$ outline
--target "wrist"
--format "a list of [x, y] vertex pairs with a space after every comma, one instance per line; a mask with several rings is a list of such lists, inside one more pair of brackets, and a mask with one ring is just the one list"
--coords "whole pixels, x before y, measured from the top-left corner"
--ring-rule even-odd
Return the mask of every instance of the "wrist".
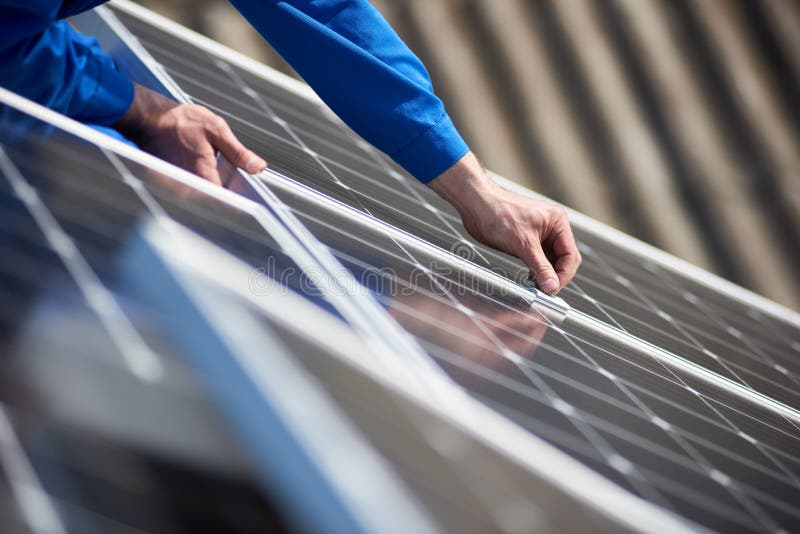
[[496, 191], [498, 187], [486, 174], [478, 159], [472, 152], [468, 152], [465, 156], [428, 184], [437, 194], [453, 205], [460, 214], [479, 212], [488, 200]]
[[145, 143], [152, 130], [157, 127], [159, 118], [168, 111], [180, 105], [179, 103], [159, 93], [134, 82], [134, 97], [128, 111], [113, 125], [118, 131], [141, 146]]

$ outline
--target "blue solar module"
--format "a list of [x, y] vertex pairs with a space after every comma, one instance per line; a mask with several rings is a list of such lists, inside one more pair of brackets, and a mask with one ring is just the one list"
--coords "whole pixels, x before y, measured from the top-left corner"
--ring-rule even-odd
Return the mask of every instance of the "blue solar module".
[[[625, 528], [594, 508], [581, 505], [570, 492], [483, 442], [479, 431], [431, 403], [421, 402], [412, 388], [387, 371], [380, 347], [347, 322], [314, 282], [303, 249], [265, 207], [248, 201], [62, 119], [54, 126], [17, 111], [1, 91], [4, 134], [25, 123], [25, 136], [6, 135], [0, 146], [0, 204], [3, 208], [3, 277], [0, 284], [3, 299], [0, 416], [0, 520], [7, 531], [42, 530], [49, 532], [218, 530], [227, 532], [308, 531], [473, 531], [502, 530], [509, 521], [527, 530], [542, 526], [613, 531]], [[498, 502], [509, 499], [528, 510], [522, 514]], [[484, 415], [478, 429], [498, 422]], [[441, 445], [459, 443], [458, 455]], [[484, 486], [480, 496], [472, 488], [478, 482]]]
[[243, 141], [271, 163], [271, 171], [258, 178], [294, 212], [295, 217], [377, 296], [383, 305], [448, 376], [475, 397], [538, 437], [542, 437], [637, 496], [710, 528], [760, 531], [791, 527], [799, 518], [797, 444], [800, 420], [798, 392], [798, 325], [797, 316], [761, 302], [706, 275], [686, 274], [682, 265], [582, 218], [574, 226], [585, 261], [575, 281], [562, 292], [568, 307], [521, 288], [527, 271], [519, 261], [475, 243], [465, 232], [452, 208], [358, 138], [314, 98], [226, 51], [166, 22], [145, 18], [139, 10], [120, 3], [115, 14], [145, 51], [143, 61], [164, 70], [186, 97], [221, 114]]
[[[226, 119], [238, 137], [271, 165], [259, 176], [233, 173], [229, 192], [35, 109], [23, 114], [6, 94], [0, 117], [0, 247], [3, 251], [0, 326], [3, 355], [0, 403], [0, 525], [48, 531], [114, 530], [117, 526], [148, 531], [303, 529], [383, 531], [388, 524], [406, 531], [675, 530], [791, 531], [800, 523], [800, 318], [793, 314], [574, 213], [574, 227], [585, 262], [573, 283], [554, 299], [526, 286], [527, 269], [516, 259], [478, 244], [466, 233], [455, 210], [344, 126], [309, 90], [128, 2], [117, 2], [76, 19], [76, 25], [98, 31], [128, 74], [155, 88], [208, 107]], [[34, 515], [20, 487], [30, 488], [43, 507]]]

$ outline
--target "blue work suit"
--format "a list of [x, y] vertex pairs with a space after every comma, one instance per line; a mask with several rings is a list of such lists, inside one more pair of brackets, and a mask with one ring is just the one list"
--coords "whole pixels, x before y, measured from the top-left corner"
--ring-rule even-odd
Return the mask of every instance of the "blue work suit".
[[[421, 62], [406, 46], [376, 9], [365, 0], [233, 0], [231, 2], [346, 123], [369, 142], [387, 154], [423, 183], [433, 179], [463, 156], [468, 149], [432, 88], [430, 77]], [[132, 83], [117, 71], [112, 60], [100, 49], [96, 40], [78, 33], [63, 19], [103, 3], [96, 0], [0, 0], [0, 85], [79, 121], [102, 126], [111, 126], [128, 110], [134, 95]]]

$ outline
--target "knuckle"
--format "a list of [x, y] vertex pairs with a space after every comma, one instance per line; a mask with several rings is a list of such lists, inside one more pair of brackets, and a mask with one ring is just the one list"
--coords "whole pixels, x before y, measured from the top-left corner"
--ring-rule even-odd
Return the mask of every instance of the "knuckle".
[[209, 123], [214, 129], [222, 129], [226, 127], [226, 123], [222, 118], [215, 114], [210, 112]]
[[544, 277], [549, 277], [553, 271], [551, 267], [548, 264], [542, 263], [533, 267], [535, 268], [533, 270], [536, 279]]
[[538, 236], [527, 233], [520, 234], [515, 234], [515, 241], [518, 245], [522, 251], [529, 251], [535, 254], [538, 252], [539, 247], [539, 243]]

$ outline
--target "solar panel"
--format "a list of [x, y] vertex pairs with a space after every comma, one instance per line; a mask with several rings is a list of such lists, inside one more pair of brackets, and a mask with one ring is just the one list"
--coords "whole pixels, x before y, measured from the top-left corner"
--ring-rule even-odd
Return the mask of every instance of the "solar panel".
[[[184, 47], [177, 38], [123, 11], [117, 15], [194, 102], [207, 106], [228, 119], [235, 133], [270, 162], [273, 169], [344, 203], [520, 283], [528, 274], [521, 262], [476, 243], [464, 232], [457, 214], [431, 191], [411, 178], [361, 140], [326, 109], [298, 95], [290, 96], [274, 84], [206, 49], [191, 50], [193, 62], [182, 61]], [[576, 230], [585, 262], [574, 283], [561, 295], [573, 307], [648, 342], [653, 343], [733, 381], [777, 400], [799, 410], [800, 346], [795, 325], [766, 314], [754, 314], [753, 307], [692, 282], [690, 278], [637, 255], [577, 226]]]
[[[116, 20], [106, 8], [76, 20], [114, 40], [132, 74], [211, 108], [227, 119], [238, 136], [270, 162], [270, 170], [256, 177], [237, 176], [236, 188], [256, 201], [250, 202], [125, 151], [35, 122], [16, 139], [19, 117], [5, 123], [0, 155], [3, 249], [13, 261], [3, 265], [4, 325], [0, 442], [5, 476], [0, 487], [2, 521], [44, 531], [110, 530], [122, 524], [145, 530], [186, 529], [209, 524], [228, 530], [232, 516], [252, 519], [235, 525], [243, 532], [298, 520], [298, 496], [311, 489], [321, 522], [300, 518], [306, 528], [380, 527], [384, 509], [421, 529], [526, 531], [548, 529], [671, 529], [683, 526], [750, 531], [789, 530], [800, 523], [800, 418], [797, 391], [798, 318], [576, 215], [575, 228], [586, 261], [574, 283], [562, 292], [566, 304], [524, 287], [526, 270], [517, 260], [471, 241], [452, 208], [347, 129], [307, 91], [133, 5], [115, 2]], [[383, 488], [371, 495], [333, 464], [353, 462], [351, 450], [373, 459], [365, 476]], [[286, 405], [287, 390], [270, 369], [315, 398], [317, 423]], [[327, 452], [316, 424], [331, 419], [345, 447]], [[359, 281], [352, 295], [336, 295], [335, 270], [341, 267], [344, 283]], [[238, 389], [206, 382], [218, 373], [235, 375]], [[289, 444], [283, 466], [269, 454], [279, 442]], [[259, 408], [276, 422], [250, 425]], [[281, 291], [260, 291], [253, 281], [277, 283]], [[222, 508], [244, 506], [231, 513], [208, 511], [218, 498]], [[299, 472], [316, 481], [298, 489]], [[258, 346], [276, 355], [265, 364]], [[66, 377], [82, 387], [58, 387]], [[34, 488], [33, 503], [20, 488]], [[215, 261], [192, 265], [193, 256]], [[395, 507], [378, 497], [394, 495]]]
[[[259, 320], [264, 321], [319, 380], [324, 387], [348, 413], [356, 425], [394, 467], [443, 527], [450, 531], [523, 530], [547, 527], [610, 529], [609, 521], [590, 510], [565, 504], [569, 498], [542, 481], [530, 476], [516, 464], [482, 444], [437, 411], [423, 408], [405, 391], [386, 381], [385, 371], [372, 360], [361, 360], [359, 365], [352, 365], [355, 354], [369, 350], [339, 321], [289, 294], [269, 294], [266, 300], [253, 294], [243, 281], [247, 272], [230, 269], [225, 285], [238, 302], [240, 313], [243, 299], [246, 307], [259, 312]], [[182, 278], [205, 278], [215, 270], [207, 265], [179, 264], [176, 268], [182, 272]], [[218, 308], [220, 298], [203, 287], [201, 291]], [[174, 253], [171, 241], [161, 238], [167, 256]], [[539, 508], [544, 501], [550, 501], [551, 507], [545, 510]], [[306, 323], [299, 323], [292, 317], [306, 317]], [[473, 490], [478, 482], [482, 487], [478, 493]], [[378, 512], [397, 514], [397, 509]], [[537, 496], [537, 503], [530, 501], [532, 494]], [[219, 315], [228, 317], [227, 310], [222, 310]], [[309, 330], [306, 324], [314, 324], [316, 328]], [[511, 504], [499, 505], [501, 499]], [[318, 419], [313, 425], [324, 423]]]
[[[254, 268], [263, 252], [307, 276], [312, 262], [332, 253], [336, 261], [322, 261], [325, 271], [340, 265], [367, 287], [368, 295], [362, 300], [318, 298], [312, 300], [346, 319], [359, 335], [378, 332], [391, 337], [406, 360], [388, 357], [375, 376], [390, 381], [403, 371], [434, 389], [413, 389], [415, 395], [435, 395], [441, 371], [468, 394], [473, 411], [486, 407], [505, 419], [485, 419], [498, 426], [509, 420], [531, 438], [512, 444], [502, 436], [487, 437], [493, 447], [541, 475], [541, 459], [526, 457], [524, 446], [542, 439], [649, 505], [633, 508], [653, 512], [662, 523], [675, 516], [708, 528], [757, 531], [790, 529], [800, 521], [800, 472], [797, 383], [798, 316], [770, 305], [576, 215], [575, 228], [585, 260], [577, 279], [562, 293], [567, 305], [524, 287], [526, 271], [519, 261], [477, 244], [466, 235], [454, 210], [357, 137], [305, 91], [215, 45], [127, 3], [114, 3], [121, 27], [106, 9], [87, 17], [109, 24], [122, 43], [134, 46], [143, 63], [162, 84], [221, 114], [244, 142], [270, 162], [271, 171], [243, 179], [255, 201], [271, 206], [286, 228], [238, 220], [236, 214], [203, 207], [206, 197], [175, 202], [176, 190], [158, 191], [157, 180], [139, 181], [166, 214], [190, 227]], [[13, 165], [35, 190], [102, 286], [116, 288], [115, 252], [134, 228], [141, 196], [116, 185], [72, 183], [36, 170], [37, 159], [22, 151], [14, 154]], [[148, 174], [118, 156], [72, 158], [64, 167], [88, 174]], [[365, 429], [362, 389], [339, 387], [317, 368], [317, 377]], [[415, 463], [408, 457], [399, 470], [417, 493], [436, 501], [441, 492], [424, 492], [418, 478], [408, 476]], [[118, 305], [121, 317], [159, 317], [156, 309], [137, 316], [135, 291]], [[385, 426], [367, 432], [370, 441], [390, 457]], [[433, 506], [437, 519], [454, 528], [458, 513]], [[459, 405], [445, 386], [441, 409], [456, 411]], [[469, 467], [460, 462], [442, 477], [463, 477]], [[144, 325], [130, 319], [123, 332], [149, 332]], [[282, 340], [297, 348], [308, 341], [284, 332]], [[373, 306], [368, 313], [355, 308], [378, 300], [390, 317]], [[295, 243], [290, 251], [268, 240], [288, 231], [281, 244]], [[580, 484], [565, 475], [560, 483], [580, 493]], [[80, 153], [67, 152], [48, 156], [56, 161]], [[604, 492], [596, 492], [594, 507], [602, 508]], [[484, 490], [477, 478], [470, 478], [472, 491]], [[657, 522], [636, 525], [645, 529], [667, 525]], [[308, 350], [298, 348], [294, 353], [308, 361]], [[608, 509], [604, 511], [621, 521], [622, 512]], [[410, 366], [410, 362], [435, 362], [435, 366]], [[398, 323], [413, 340], [392, 329]], [[529, 486], [519, 494], [535, 500]], [[275, 197], [291, 209], [290, 214], [275, 203]]]
[[[15, 117], [0, 124], [4, 133], [20, 122], [29, 123], [24, 137], [0, 144], [0, 197], [4, 211], [3, 243], [13, 263], [4, 264], [3, 301], [16, 307], [4, 322], [0, 440], [6, 487], [0, 497], [9, 531], [28, 527], [49, 532], [130, 529], [151, 531], [205, 528], [242, 532], [298, 527], [317, 531], [388, 530], [420, 532], [440, 526], [459, 531], [577, 528], [616, 531], [621, 527], [591, 508], [580, 506], [557, 485], [534, 475], [466, 431], [445, 413], [419, 403], [407, 390], [388, 380], [379, 358], [361, 358], [376, 352], [331, 306], [297, 292], [287, 283], [262, 292], [252, 285], [252, 273], [280, 280], [301, 250], [292, 248], [266, 210], [162, 165], [159, 170], [95, 134], [91, 139], [40, 123], [4, 105]], [[260, 254], [281, 260], [280, 268], [253, 271]]]
[[[76, 511], [53, 510], [53, 516], [63, 523], [60, 530], [109, 529], [107, 522], [145, 530], [173, 529], [190, 530], [193, 523], [229, 531], [226, 505], [241, 501], [240, 512], [249, 518], [233, 531], [259, 531], [269, 525], [285, 529], [286, 522], [262, 496], [260, 480], [252, 478], [238, 438], [225, 429], [241, 404], [241, 383], [226, 375], [225, 361], [217, 358], [193, 370], [185, 363], [198, 359], [197, 341], [208, 351], [214, 344], [189, 306], [175, 310], [182, 295], [158, 279], [159, 271], [148, 256], [136, 251], [143, 225], [158, 223], [171, 247], [179, 249], [185, 262], [209, 260], [184, 249], [168, 221], [182, 221], [210, 241], [218, 241], [247, 268], [241, 279], [250, 284], [253, 272], [274, 282], [270, 292], [308, 296], [318, 295], [311, 280], [291, 281], [306, 274], [291, 258], [302, 254], [295, 248], [290, 258], [279, 244], [282, 228], [271, 223], [267, 211], [193, 178], [181, 180], [59, 129], [30, 123], [23, 139], [6, 141], [0, 148], [0, 168], [3, 172], [3, 204], [15, 208], [6, 218], [4, 241], [14, 262], [5, 266], [4, 303], [15, 306], [14, 321], [7, 325], [9, 363], [1, 373], [9, 396], [2, 401], [38, 417], [34, 426], [66, 424], [79, 427], [74, 442], [50, 444], [70, 472], [58, 476], [71, 483], [72, 471], [87, 468], [73, 463], [91, 461], [89, 457], [71, 458], [81, 450], [94, 451], [91, 441], [113, 438], [121, 450], [144, 445], [183, 462], [217, 462], [236, 473], [197, 473], [144, 453], [144, 460], [167, 473], [180, 467], [181, 484], [208, 484], [228, 493], [216, 512], [200, 513], [190, 510], [171, 518], [172, 508], [184, 505], [164, 498], [162, 491], [186, 491], [153, 478], [152, 487], [142, 488], [144, 507], [163, 500], [161, 509], [139, 509], [136, 501], [127, 507], [121, 497], [111, 504], [97, 498], [96, 483], [62, 488], [55, 480], [43, 479], [41, 493], [45, 503], [80, 498]], [[53, 307], [50, 284], [63, 302], [61, 282], [36, 264], [44, 251], [50, 253], [66, 279], [74, 278], [78, 295]], [[240, 427], [256, 424], [271, 446], [256, 442], [256, 459], [278, 447], [275, 426], [251, 410], [249, 421], [240, 421]], [[305, 513], [319, 506], [310, 489], [298, 488], [290, 521], [309, 528]], [[316, 531], [350, 530], [345, 516], [320, 512], [309, 524]], [[118, 469], [128, 469], [134, 477], [149, 476], [146, 470], [127, 465], [112, 449], [105, 467], [112, 478]], [[279, 505], [297, 473], [297, 464], [277, 454], [275, 464], [294, 467], [279, 487]], [[30, 306], [26, 299], [12, 299], [22, 279], [32, 281], [25, 294], [45, 316], [25, 313]], [[33, 120], [4, 105], [4, 127]], [[259, 351], [268, 349], [272, 359], [268, 371], [273, 374], [277, 349], [267, 336], [255, 345]], [[215, 313], [222, 313], [224, 298], [203, 290]], [[34, 470], [49, 472], [46, 462], [26, 451]], [[84, 300], [100, 319], [83, 326]], [[323, 314], [338, 317], [330, 305], [308, 297]], [[201, 493], [185, 506], [206, 510], [200, 499], [217, 499]], [[83, 386], [77, 395], [58, 383], [64, 378]], [[350, 459], [357, 459], [363, 478], [366, 454], [354, 449]], [[60, 343], [71, 350], [54, 361], [49, 356]], [[37, 410], [28, 396], [59, 407]], [[222, 414], [205, 405], [222, 399]], [[215, 276], [231, 276], [223, 262]], [[332, 439], [330, 423], [325, 426], [325, 439]], [[210, 389], [222, 389], [215, 397], [197, 383]], [[317, 419], [331, 421], [330, 413], [320, 413]], [[114, 374], [102, 369], [116, 362]], [[175, 436], [158, 428], [174, 428]], [[246, 285], [249, 292], [265, 287]], [[183, 418], [180, 425], [171, 421], [175, 416]], [[117, 396], [111, 404], [104, 396]], [[342, 449], [353, 449], [352, 440]], [[240, 320], [236, 327], [248, 330]], [[112, 360], [118, 351], [120, 362]]]
[[[3, 293], [2, 430], [4, 480], [19, 506], [6, 509], [9, 532], [114, 531], [124, 525], [138, 530], [191, 529], [193, 524], [219, 525], [224, 513], [206, 513], [210, 506], [251, 515], [252, 522], [229, 526], [236, 532], [253, 532], [253, 524], [281, 525], [276, 509], [257, 488], [239, 444], [230, 437], [224, 421], [161, 327], [161, 315], [127, 289], [118, 275], [127, 240], [148, 208], [111, 164], [110, 154], [58, 131], [45, 142], [34, 133], [16, 144], [5, 135], [0, 152], [0, 196], [4, 221], [0, 243], [3, 248]], [[4, 507], [15, 501], [5, 494]]]
[[558, 445], [624, 487], [692, 518], [701, 501], [704, 523], [715, 528], [756, 526], [736, 512], [738, 495], [713, 480], [715, 470], [730, 472], [743, 492], [758, 494], [758, 488], [770, 484], [773, 498], [780, 496], [787, 506], [796, 499], [795, 468], [784, 471], [783, 460], [772, 456], [777, 454], [794, 464], [797, 433], [793, 424], [765, 410], [745, 405], [746, 417], [742, 417], [743, 402], [653, 358], [650, 354], [604, 339], [569, 318], [560, 326], [549, 322], [545, 316], [531, 310], [529, 302], [504, 293], [502, 287], [485, 287], [478, 292], [456, 265], [448, 271], [430, 251], [391, 239], [365, 220], [356, 225], [332, 203], [316, 202], [277, 179], [270, 182], [279, 197], [292, 207], [315, 236], [333, 248], [342, 263], [365, 279], [364, 273], [382, 273], [390, 278], [371, 285], [394, 317], [411, 332], [456, 382], [524, 427]]

